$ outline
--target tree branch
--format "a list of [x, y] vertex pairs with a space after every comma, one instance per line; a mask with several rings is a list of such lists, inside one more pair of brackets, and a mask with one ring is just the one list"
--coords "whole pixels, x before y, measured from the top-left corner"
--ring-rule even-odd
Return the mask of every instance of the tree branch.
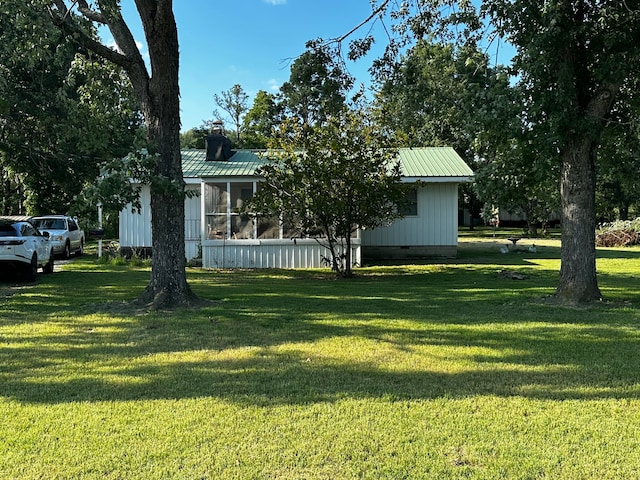
[[585, 113], [587, 117], [599, 121], [604, 121], [606, 117], [609, 113], [616, 96], [620, 89], [620, 83], [611, 81], [612, 82], [605, 82], [593, 96], [586, 109]]
[[106, 17], [100, 12], [95, 11], [90, 8], [85, 0], [77, 0], [78, 4], [78, 11], [86, 18], [90, 20], [104, 25], [108, 24]]
[[71, 14], [71, 9], [67, 7], [64, 0], [51, 0], [48, 9], [54, 23], [81, 45], [85, 48], [93, 52], [124, 69], [128, 73], [134, 88], [138, 91], [139, 99], [144, 100], [148, 87], [149, 75], [142, 57], [132, 34], [118, 9], [107, 15], [102, 11], [96, 11], [90, 8], [86, 0], [77, 0], [78, 10], [86, 20], [108, 26], [120, 51], [110, 48], [99, 41], [81, 27]]
[[112, 62], [124, 68], [129, 63], [126, 56], [102, 44], [87, 33], [75, 22], [63, 0], [55, 0], [47, 8], [54, 23], [77, 42], [84, 47], [94, 52]]
[[333, 39], [334, 42], [342, 43], [346, 39], [359, 29], [368, 23], [376, 16], [383, 12], [386, 7], [390, 2], [390, 0], [384, 0], [382, 4], [377, 8], [364, 20], [353, 28], [348, 32], [340, 36]]

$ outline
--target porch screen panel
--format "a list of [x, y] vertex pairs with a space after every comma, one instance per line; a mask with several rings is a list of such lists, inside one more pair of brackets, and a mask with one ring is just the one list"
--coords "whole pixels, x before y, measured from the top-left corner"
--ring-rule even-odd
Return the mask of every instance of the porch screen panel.
[[253, 195], [253, 182], [235, 182], [230, 184], [230, 208], [231, 234], [233, 239], [250, 239], [254, 238], [254, 224], [252, 219], [247, 215], [241, 215], [239, 212], [245, 201], [251, 199]]
[[227, 237], [227, 183], [207, 183], [205, 186], [205, 209], [207, 238], [214, 239], [223, 239]]
[[257, 230], [257, 234], [259, 239], [280, 239], [280, 230], [279, 219], [276, 217], [257, 217], [258, 226]]
[[[280, 219], [276, 216], [268, 216], [262, 215], [260, 212], [256, 212], [255, 217], [257, 224], [256, 234], [258, 239], [281, 239], [280, 226]], [[260, 183], [257, 183], [256, 188], [258, 192], [264, 187]]]

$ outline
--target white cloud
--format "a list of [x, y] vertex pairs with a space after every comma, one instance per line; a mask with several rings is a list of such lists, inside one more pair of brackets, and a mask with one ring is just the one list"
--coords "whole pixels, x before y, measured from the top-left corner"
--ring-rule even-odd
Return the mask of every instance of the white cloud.
[[287, 0], [262, 0], [266, 3], [273, 5], [282, 5], [287, 3]]
[[268, 85], [268, 89], [271, 91], [278, 91], [280, 88], [280, 82], [274, 79], [270, 79], [267, 83]]

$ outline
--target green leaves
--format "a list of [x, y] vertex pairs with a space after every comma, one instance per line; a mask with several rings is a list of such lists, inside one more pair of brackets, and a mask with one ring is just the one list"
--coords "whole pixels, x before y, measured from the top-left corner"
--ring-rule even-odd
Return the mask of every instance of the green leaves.
[[[0, 70], [2, 77], [0, 84], [0, 149], [7, 153], [0, 158], [0, 166], [4, 171], [3, 176], [20, 195], [5, 200], [6, 213], [24, 213], [25, 198], [29, 212], [67, 212], [82, 213], [74, 203], [84, 185], [96, 177], [103, 162], [126, 155], [141, 125], [137, 104], [134, 100], [129, 82], [120, 69], [91, 57], [84, 51], [79, 51], [77, 44], [65, 38], [58, 28], [54, 26], [42, 2], [9, 0], [1, 5], [0, 29], [3, 33], [3, 40], [0, 44]], [[89, 211], [94, 212], [92, 204]]]
[[351, 276], [350, 241], [357, 228], [371, 228], [388, 223], [400, 216], [398, 205], [403, 200], [407, 187], [400, 183], [401, 173], [396, 161], [397, 150], [392, 147], [391, 139], [378, 128], [361, 112], [344, 110], [338, 114], [328, 117], [324, 125], [312, 128], [293, 118], [280, 124], [275, 148], [268, 153], [272, 162], [262, 167], [259, 173], [265, 180], [256, 197], [245, 205], [245, 211], [275, 216], [284, 215], [301, 237], [314, 237], [332, 251], [332, 268], [340, 275]]
[[346, 100], [346, 93], [353, 84], [353, 79], [344, 69], [339, 56], [335, 56], [331, 50], [321, 38], [307, 43], [307, 50], [293, 62], [289, 81], [282, 84], [281, 91], [284, 99], [284, 103], [290, 115], [297, 116], [304, 124], [315, 125], [322, 123], [329, 115], [337, 115], [344, 108]]

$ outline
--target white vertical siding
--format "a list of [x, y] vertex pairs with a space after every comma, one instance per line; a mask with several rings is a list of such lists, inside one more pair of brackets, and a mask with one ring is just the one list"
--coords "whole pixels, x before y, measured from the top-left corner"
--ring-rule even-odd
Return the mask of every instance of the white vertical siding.
[[388, 226], [362, 232], [362, 246], [392, 246], [396, 247], [411, 246], [457, 246], [458, 201], [457, 184], [453, 183], [429, 183], [418, 190], [418, 215], [401, 219]]
[[187, 185], [185, 189], [193, 195], [191, 197], [187, 196], [185, 199], [185, 253], [187, 261], [199, 257], [201, 253], [199, 249], [202, 237], [201, 222], [201, 211], [200, 184], [196, 185]]
[[[140, 193], [141, 210], [134, 212], [130, 204], [119, 213], [119, 242], [121, 247], [139, 248], [152, 246], [150, 192], [149, 186], [143, 186]], [[195, 258], [198, 254], [198, 248], [201, 242], [200, 205], [200, 196], [185, 197], [185, 254], [187, 259]], [[198, 194], [201, 187], [197, 186], [186, 186], [187, 190], [193, 190]]]
[[185, 198], [185, 236], [186, 240], [201, 240], [201, 216], [200, 193], [200, 189], [199, 185], [193, 186], [190, 185], [186, 187], [187, 192], [194, 196]]
[[[211, 240], [202, 242], [202, 259], [204, 268], [317, 268], [329, 266], [322, 258], [330, 258], [329, 250], [310, 239], [294, 240], [282, 239], [284, 240]], [[352, 263], [357, 265], [361, 263], [360, 240], [354, 239], [351, 249], [352, 255]]]
[[141, 210], [134, 212], [130, 204], [121, 211], [119, 215], [119, 242], [121, 247], [152, 247], [151, 224], [150, 189], [147, 185], [141, 187], [140, 198]]

